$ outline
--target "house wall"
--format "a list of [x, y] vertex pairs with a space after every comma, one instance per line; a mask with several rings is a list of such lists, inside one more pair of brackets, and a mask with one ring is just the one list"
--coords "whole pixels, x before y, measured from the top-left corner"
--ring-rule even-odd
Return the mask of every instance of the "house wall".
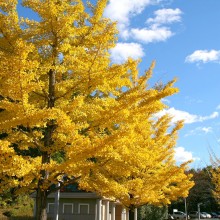
[[[95, 219], [96, 213], [96, 199], [83, 199], [75, 198], [77, 199], [71, 198], [61, 198], [59, 202], [59, 220], [97, 220]], [[48, 220], [53, 220], [54, 216], [54, 199], [48, 199], [48, 204], [47, 209], [48, 213]]]

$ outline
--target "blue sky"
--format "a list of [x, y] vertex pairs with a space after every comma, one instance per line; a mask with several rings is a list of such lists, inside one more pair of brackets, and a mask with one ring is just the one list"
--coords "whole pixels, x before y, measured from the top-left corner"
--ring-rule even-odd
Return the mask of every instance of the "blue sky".
[[169, 107], [165, 112], [172, 115], [174, 121], [184, 119], [185, 121], [185, 127], [180, 131], [178, 142], [176, 149], [176, 160], [182, 162], [189, 159], [195, 159], [191, 166], [195, 168], [203, 167], [210, 163], [209, 152], [213, 151], [215, 154], [219, 155], [220, 149], [220, 121], [219, 117], [220, 109], [220, 102], [219, 98], [220, 90], [220, 29], [219, 25], [220, 17], [220, 0], [145, 0], [110, 0], [105, 12], [105, 16], [117, 21], [119, 30], [120, 31], [118, 44], [111, 52], [111, 56], [114, 62], [122, 62], [129, 56], [142, 59], [140, 66], [140, 73], [148, 68], [152, 60], [156, 60], [156, 64], [152, 84], [159, 81], [166, 82], [175, 77], [179, 78], [176, 86], [181, 90], [178, 94], [164, 100]]
[[[220, 90], [220, 29], [219, 25], [220, 17], [220, 0], [114, 0], [110, 0], [105, 12], [105, 17], [109, 17], [118, 22], [119, 36], [119, 40], [115, 48], [111, 50], [111, 57], [114, 62], [119, 63], [124, 62], [128, 56], [142, 59], [140, 66], [140, 74], [144, 72], [149, 66], [152, 61], [156, 59], [156, 65], [151, 83], [152, 85], [159, 81], [167, 82], [175, 77], [179, 78], [176, 86], [181, 90], [178, 94], [163, 100], [170, 107], [161, 113], [159, 114], [170, 113], [173, 117], [173, 121], [181, 120], [185, 120], [185, 127], [180, 131], [176, 151], [176, 159], [179, 163], [191, 159], [195, 159], [191, 166], [195, 168], [203, 167], [210, 163], [209, 152], [212, 151], [220, 156], [220, 102], [219, 98]], [[19, 12], [24, 16], [33, 17], [32, 12], [19, 8]]]

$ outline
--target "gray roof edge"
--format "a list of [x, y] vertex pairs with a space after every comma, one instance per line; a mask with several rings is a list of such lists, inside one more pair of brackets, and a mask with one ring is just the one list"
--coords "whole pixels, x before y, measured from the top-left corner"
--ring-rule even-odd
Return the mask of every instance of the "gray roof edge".
[[[78, 192], [80, 193], [74, 192], [61, 192], [60, 194], [60, 198], [91, 198], [98, 199], [103, 197], [97, 195], [96, 193], [88, 192]], [[55, 198], [56, 194], [57, 193], [52, 193], [48, 195], [48, 198]]]

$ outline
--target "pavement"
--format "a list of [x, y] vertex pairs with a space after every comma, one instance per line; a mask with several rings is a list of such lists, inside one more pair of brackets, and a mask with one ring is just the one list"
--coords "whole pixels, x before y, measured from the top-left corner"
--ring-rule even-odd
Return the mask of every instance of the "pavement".
[[[220, 218], [206, 218], [206, 220], [220, 220]], [[190, 218], [190, 220], [199, 220], [198, 218]], [[200, 220], [204, 220], [205, 219], [200, 219]], [[185, 219], [184, 218], [184, 220], [185, 220]]]

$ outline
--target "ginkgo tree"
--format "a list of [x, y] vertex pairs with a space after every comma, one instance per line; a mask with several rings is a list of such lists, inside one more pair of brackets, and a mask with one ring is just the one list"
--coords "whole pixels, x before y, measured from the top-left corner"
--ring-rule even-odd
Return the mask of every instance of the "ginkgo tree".
[[37, 209], [36, 219], [43, 220], [47, 218], [46, 208], [47, 196], [53, 191], [59, 189], [50, 187], [60, 182], [60, 186], [70, 183], [77, 182], [82, 189], [93, 191], [118, 201], [130, 209], [143, 204], [166, 204], [179, 197], [187, 195], [188, 191], [193, 184], [190, 180], [190, 176], [185, 174], [187, 163], [177, 167], [174, 158], [174, 150], [178, 131], [182, 125], [181, 121], [171, 127], [171, 117], [165, 116], [156, 119], [155, 114], [164, 109], [163, 98], [174, 94], [179, 90], [173, 87], [175, 80], [159, 86], [149, 87], [148, 82], [152, 74], [154, 62], [145, 73], [140, 74], [138, 69], [139, 61], [130, 59], [122, 64], [115, 64], [110, 61], [110, 49], [114, 47], [117, 40], [117, 32], [116, 23], [102, 16], [108, 0], [98, 0], [95, 6], [90, 3], [84, 4], [83, 0], [22, 0], [23, 6], [33, 10], [37, 15], [36, 20], [20, 17], [17, 11], [18, 0], [0, 1], [0, 132], [1, 136], [0, 145], [0, 175], [1, 191], [10, 187], [16, 188], [18, 193], [37, 191], [36, 201]]

